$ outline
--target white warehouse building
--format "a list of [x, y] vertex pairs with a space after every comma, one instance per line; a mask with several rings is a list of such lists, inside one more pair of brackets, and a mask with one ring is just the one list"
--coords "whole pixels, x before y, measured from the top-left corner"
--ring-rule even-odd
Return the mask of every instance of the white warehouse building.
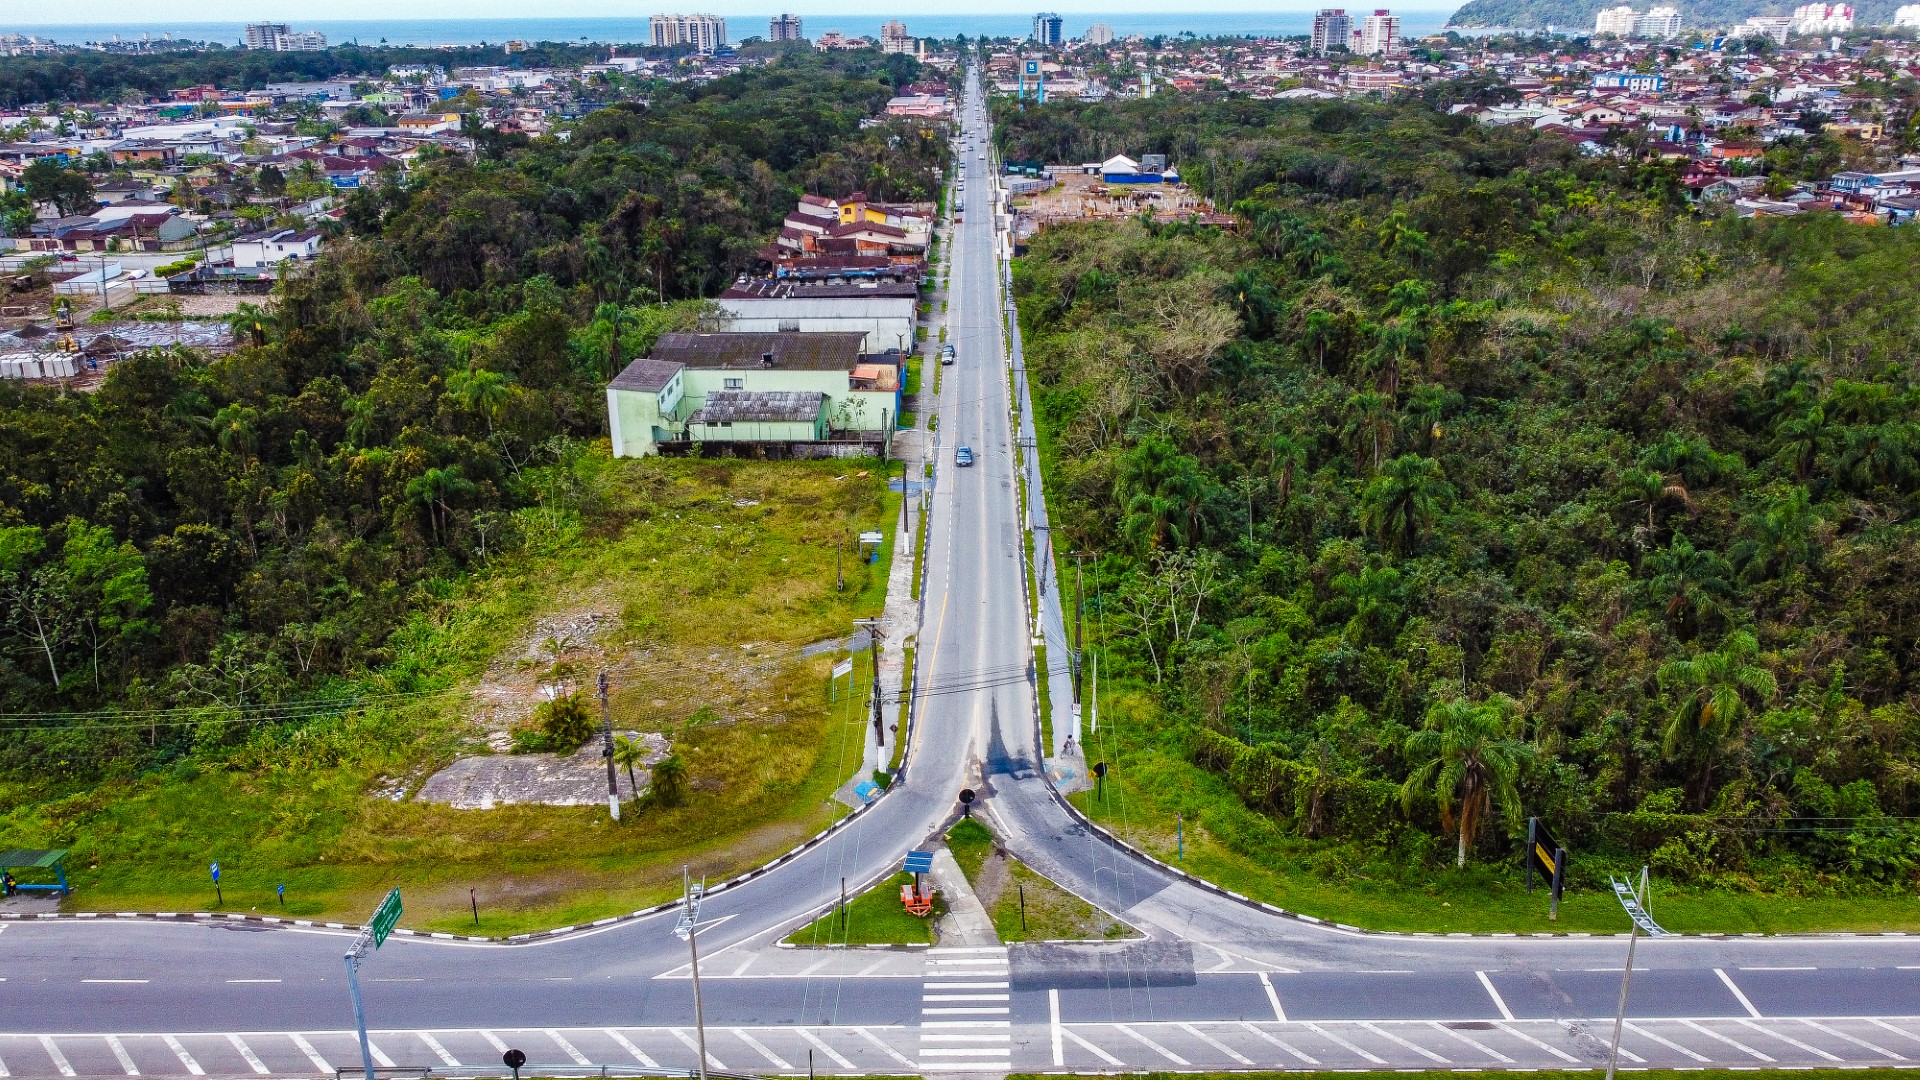
[[728, 331], [743, 333], [818, 332], [860, 332], [863, 336], [860, 352], [878, 353], [894, 349], [910, 349], [914, 346], [918, 289], [912, 282], [880, 281], [837, 283], [805, 283], [774, 279], [739, 280], [716, 300]]

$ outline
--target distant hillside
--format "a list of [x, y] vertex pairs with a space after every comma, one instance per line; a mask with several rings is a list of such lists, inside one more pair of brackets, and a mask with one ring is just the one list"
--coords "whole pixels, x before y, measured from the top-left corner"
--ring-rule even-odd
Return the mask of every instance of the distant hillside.
[[[1471, 0], [1452, 15], [1448, 25], [1461, 27], [1590, 28], [1598, 11], [1626, 1], [1643, 10], [1652, 0]], [[1752, 15], [1789, 15], [1795, 3], [1760, 0], [1677, 0], [1687, 27], [1723, 30]], [[1854, 3], [1858, 25], [1890, 25], [1899, 0], [1867, 0]]]

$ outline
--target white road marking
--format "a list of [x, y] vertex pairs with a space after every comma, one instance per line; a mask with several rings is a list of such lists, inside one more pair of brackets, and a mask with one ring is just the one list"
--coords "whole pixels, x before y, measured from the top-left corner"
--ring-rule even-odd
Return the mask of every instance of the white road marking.
[[1414, 1051], [1437, 1063], [1446, 1064], [1451, 1064], [1450, 1060], [1434, 1052], [1367, 1022], [1361, 1022], [1358, 1026], [1397, 1044]]
[[55, 1066], [63, 1077], [73, 1077], [78, 1075], [65, 1056], [50, 1036], [42, 1035], [39, 1040]]
[[333, 1067], [303, 1035], [296, 1033], [290, 1033], [290, 1038], [298, 1050], [302, 1052], [317, 1069], [324, 1073], [330, 1073], [334, 1071]]
[[1010, 1020], [940, 1020], [938, 1021], [923, 1021], [920, 1026], [923, 1030], [936, 1028], [941, 1029], [1010, 1029]]
[[1713, 968], [1714, 972], [1752, 1018], [1762, 1018], [1762, 1014], [1722, 968]]
[[1180, 1023], [1180, 1028], [1197, 1039], [1208, 1044], [1240, 1064], [1250, 1066], [1255, 1064], [1252, 1060], [1244, 1056], [1218, 1040], [1204, 1033], [1190, 1023]]
[[656, 1061], [646, 1054], [636, 1045], [618, 1031], [610, 1028], [604, 1029], [604, 1033], [631, 1055], [643, 1066], [650, 1069], [656, 1069], [660, 1067]]
[[1277, 1021], [1286, 1022], [1287, 1017], [1275, 988], [1266, 972], [1259, 972], [1258, 977], [1268, 999]]
[[1058, 989], [1048, 989], [1050, 1036], [1053, 1064], [1056, 1068], [1064, 1066], [1062, 1028], [1060, 1019], [1059, 994]]
[[430, 1032], [421, 1031], [415, 1033], [432, 1052], [441, 1059], [444, 1064], [455, 1067], [460, 1067], [462, 1063], [449, 1052], [446, 1047], [435, 1038]]
[[1072, 1041], [1114, 1067], [1126, 1068], [1126, 1063], [1098, 1047], [1070, 1029], [1062, 1027], [1060, 1030], [1063, 1037]]
[[107, 1035], [105, 1039], [106, 1044], [118, 1060], [125, 1073], [130, 1076], [139, 1075], [139, 1071], [136, 1065], [117, 1036]]
[[1742, 1019], [1738, 1022], [1756, 1031], [1789, 1044], [1797, 1048], [1833, 1062], [1841, 1062], [1845, 1059], [1793, 1038], [1757, 1024], [1750, 1020]]
[[1740, 1042], [1729, 1037], [1713, 1031], [1691, 1020], [1681, 1018], [1680, 1023], [1712, 1038], [1730, 1045], [1755, 1058], [1764, 1062], [1773, 1063], [1776, 1059]]
[[864, 1027], [857, 1027], [850, 1029], [902, 1065], [911, 1068], [915, 1067], [914, 1062], [908, 1058]]
[[1317, 1024], [1309, 1022], [1304, 1026], [1318, 1034], [1353, 1053], [1375, 1064], [1386, 1065], [1387, 1061], [1349, 1041], [1321, 1027]]
[[934, 1057], [1001, 1057], [1010, 1058], [1012, 1048], [995, 1048], [979, 1047], [977, 1048], [921, 1048], [920, 1053], [923, 1058]]
[[1738, 970], [1747, 971], [1814, 971], [1819, 969], [1813, 966], [1741, 966]]
[[730, 1032], [777, 1068], [789, 1071], [793, 1069], [792, 1065], [766, 1047], [763, 1043], [741, 1028], [728, 1028]]
[[503, 1041], [490, 1030], [481, 1030], [480, 1033], [496, 1051], [504, 1054], [509, 1048], [505, 1042]]
[[1485, 971], [1475, 971], [1476, 976], [1495, 1005], [1504, 1020], [1512, 1021], [1516, 1018], [1502, 998]]
[[228, 1033], [227, 1038], [241, 1056], [253, 1070], [257, 1074], [265, 1074], [271, 1072], [264, 1063], [252, 1050], [237, 1033]]
[[941, 1015], [1008, 1015], [1011, 1007], [969, 1006], [962, 1007], [935, 1007], [922, 1009], [922, 1014], [926, 1016]]
[[1625, 1021], [1623, 1025], [1624, 1029], [1631, 1031], [1651, 1041], [1682, 1054], [1696, 1061], [1704, 1063], [1710, 1062], [1711, 1059], [1681, 1045], [1652, 1032], [1641, 1028], [1630, 1021]]
[[[682, 1028], [670, 1028], [669, 1031], [690, 1050], [694, 1051], [697, 1056], [700, 1051], [699, 1044]], [[725, 1071], [726, 1067], [709, 1051], [706, 1055], [707, 1064], [710, 1069]]]
[[849, 1069], [853, 1068], [852, 1063], [829, 1045], [810, 1031], [803, 1028], [798, 1030], [802, 1038], [834, 1061], [842, 1068]]
[[[1449, 1027], [1439, 1021], [1430, 1021], [1431, 1026], [1440, 1031], [1492, 1058], [1503, 1063], [1513, 1064], [1514, 1059], [1503, 1054], [1455, 1029]], [[1645, 1059], [1631, 1058], [1636, 1061]]]
[[927, 982], [922, 989], [929, 991], [936, 990], [979, 989], [1009, 989], [1009, 981], [974, 981], [972, 982]]
[[377, 1065], [390, 1068], [395, 1066], [395, 1062], [375, 1043], [369, 1038], [367, 1045], [369, 1054]]
[[1801, 1018], [1800, 1022], [1835, 1037], [1870, 1050], [1888, 1059], [1904, 1061], [1909, 1059], [1900, 1054], [1819, 1023], [1811, 1019]]
[[6, 1066], [3, 1060], [0, 1060], [0, 1077], [10, 1077], [11, 1075]]
[[1501, 1030], [1550, 1053], [1568, 1062], [1579, 1062], [1578, 1058], [1529, 1035], [1505, 1023], [1495, 1025]]
[[743, 961], [732, 973], [732, 977], [739, 977], [758, 959], [759, 953], [749, 953]]
[[1317, 1066], [1321, 1064], [1319, 1060], [1304, 1053], [1285, 1041], [1257, 1027], [1251, 1022], [1242, 1021], [1241, 1025], [1258, 1037], [1283, 1050], [1305, 1063]]
[[992, 1001], [1005, 1002], [1010, 1000], [1010, 994], [924, 994], [922, 1002], [944, 1001], [948, 1002], [957, 1001]]
[[163, 1041], [177, 1056], [189, 1073], [196, 1076], [205, 1075], [205, 1071], [174, 1035], [162, 1035]]
[[568, 1040], [555, 1029], [543, 1029], [543, 1033], [552, 1041], [578, 1065], [588, 1065], [592, 1062], [583, 1054]]
[[794, 977], [797, 978], [807, 976], [825, 966], [829, 963], [829, 959], [822, 959], [811, 964], [797, 972]]
[[122, 985], [141, 985], [148, 984], [151, 980], [145, 979], [86, 978], [80, 981], [84, 984]]

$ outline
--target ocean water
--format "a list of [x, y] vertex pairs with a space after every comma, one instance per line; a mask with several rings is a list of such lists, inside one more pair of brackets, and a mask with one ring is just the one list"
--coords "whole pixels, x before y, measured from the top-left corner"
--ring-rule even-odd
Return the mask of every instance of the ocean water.
[[[514, 40], [570, 42], [635, 43], [649, 40], [647, 18], [529, 18], [335, 21], [291, 20], [296, 30], [320, 30], [333, 44], [396, 45], [491, 44]], [[1079, 37], [1091, 23], [1104, 22], [1120, 37], [1130, 34], [1269, 37], [1302, 35], [1311, 31], [1311, 11], [1168, 12], [1065, 13], [1064, 33]], [[172, 22], [92, 24], [11, 24], [0, 15], [0, 32], [14, 31], [69, 44], [172, 35], [177, 39], [238, 44], [244, 31], [238, 22]], [[915, 36], [945, 38], [956, 36], [1025, 37], [1031, 29], [1030, 15], [983, 12], [979, 14], [907, 14], [903, 21]], [[831, 29], [851, 35], [876, 36], [886, 15], [804, 15], [804, 31], [810, 37]], [[1433, 32], [1443, 26], [1454, 7], [1415, 10], [1393, 9], [1402, 16], [1403, 35], [1411, 37]], [[765, 34], [769, 15], [726, 15], [729, 34], [735, 41]]]

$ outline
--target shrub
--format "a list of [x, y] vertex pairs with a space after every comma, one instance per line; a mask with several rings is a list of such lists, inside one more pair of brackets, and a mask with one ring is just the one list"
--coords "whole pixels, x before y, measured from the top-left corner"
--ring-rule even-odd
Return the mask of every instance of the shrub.
[[[591, 709], [583, 692], [576, 691], [541, 703], [534, 710], [533, 721], [540, 735], [544, 737], [546, 750], [563, 753], [574, 751], [593, 735], [595, 726]], [[516, 732], [516, 751], [521, 740]]]

